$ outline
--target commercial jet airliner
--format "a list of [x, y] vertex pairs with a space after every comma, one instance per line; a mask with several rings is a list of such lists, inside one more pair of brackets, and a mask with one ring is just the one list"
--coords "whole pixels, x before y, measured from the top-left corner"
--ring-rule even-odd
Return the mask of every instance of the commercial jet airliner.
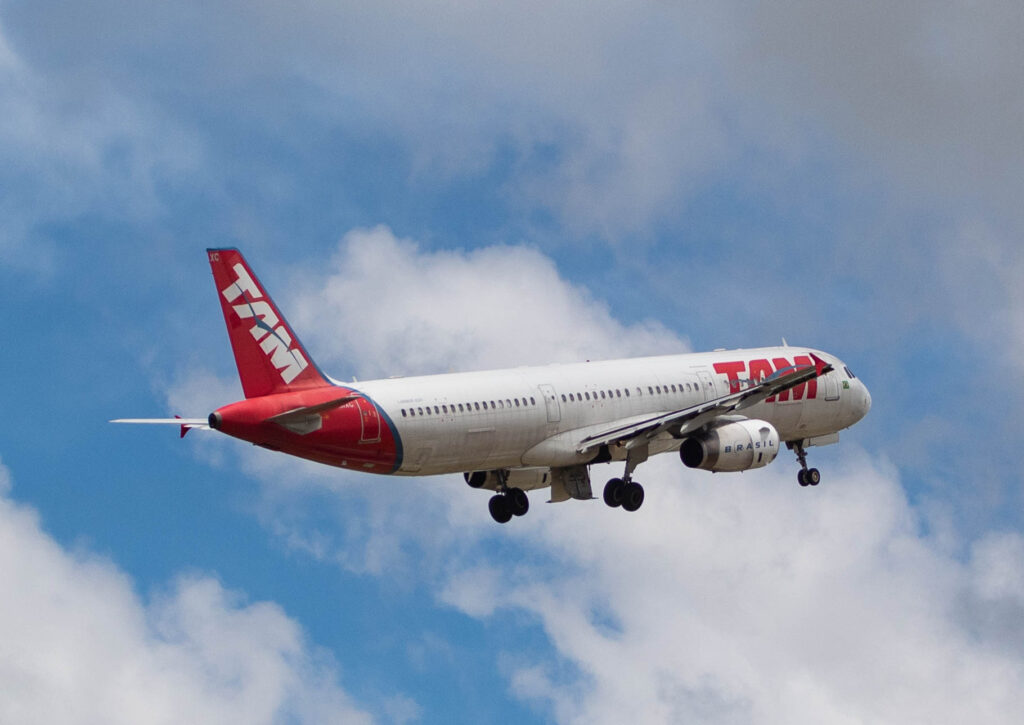
[[741, 471], [767, 466], [785, 444], [799, 460], [798, 482], [803, 486], [818, 486], [820, 472], [807, 466], [806, 447], [837, 442], [839, 432], [864, 418], [872, 402], [867, 388], [838, 358], [817, 350], [792, 346], [746, 349], [342, 383], [325, 375], [313, 361], [238, 249], [208, 249], [208, 255], [245, 398], [213, 411], [207, 419], [121, 419], [113, 422], [179, 424], [182, 437], [192, 428], [209, 428], [268, 449], [355, 471], [410, 476], [462, 473], [468, 486], [494, 491], [488, 506], [493, 519], [503, 524], [529, 510], [527, 491], [550, 488], [550, 502], [593, 499], [589, 468], [593, 463], [622, 462], [623, 472], [603, 486], [605, 504], [635, 512], [644, 501], [644, 488], [632, 477], [638, 465], [657, 453], [677, 452], [685, 466], [715, 472]]

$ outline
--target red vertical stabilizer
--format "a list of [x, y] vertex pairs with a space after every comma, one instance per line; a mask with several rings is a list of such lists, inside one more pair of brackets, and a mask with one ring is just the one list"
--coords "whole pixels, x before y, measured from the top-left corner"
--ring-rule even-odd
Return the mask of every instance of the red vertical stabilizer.
[[242, 255], [236, 248], [207, 250], [245, 398], [251, 398], [332, 385], [321, 373]]

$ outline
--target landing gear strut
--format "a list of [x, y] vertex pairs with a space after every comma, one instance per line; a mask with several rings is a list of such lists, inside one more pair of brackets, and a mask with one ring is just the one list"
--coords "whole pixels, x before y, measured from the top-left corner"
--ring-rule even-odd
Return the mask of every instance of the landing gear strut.
[[809, 486], [817, 486], [820, 482], [820, 472], [815, 468], [807, 468], [806, 453], [802, 442], [798, 441], [787, 444], [795, 453], [801, 466], [797, 476], [799, 484], [804, 487]]
[[622, 478], [613, 478], [608, 481], [604, 489], [603, 498], [606, 504], [613, 508], [621, 506], [626, 511], [633, 512], [639, 509], [643, 503], [645, 495], [643, 487], [638, 483], [632, 480], [632, 473], [636, 466], [648, 458], [648, 447], [644, 445], [630, 450], [627, 455], [625, 472]]
[[496, 495], [489, 500], [489, 511], [493, 519], [498, 523], [507, 523], [514, 516], [523, 516], [529, 511], [529, 498], [523, 489], [507, 486], [507, 471], [497, 471], [499, 482]]

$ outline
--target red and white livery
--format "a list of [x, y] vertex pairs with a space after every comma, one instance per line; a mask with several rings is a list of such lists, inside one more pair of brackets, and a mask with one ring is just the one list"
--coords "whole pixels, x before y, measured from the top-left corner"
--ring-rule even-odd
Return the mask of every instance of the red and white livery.
[[740, 471], [764, 466], [774, 460], [783, 445], [797, 453], [800, 485], [819, 484], [819, 470], [807, 467], [805, 448], [837, 441], [839, 431], [863, 419], [872, 404], [868, 390], [838, 358], [814, 349], [784, 346], [389, 379], [343, 384], [321, 373], [238, 249], [209, 249], [208, 254], [245, 398], [213, 411], [206, 419], [122, 419], [115, 422], [180, 424], [182, 437], [190, 428], [210, 428], [269, 449], [334, 466], [371, 473], [416, 476], [461, 472], [469, 486], [495, 491], [490, 501], [491, 517], [503, 523], [529, 510], [528, 490], [551, 488], [550, 502], [593, 498], [588, 466], [599, 462], [622, 461], [624, 474], [607, 482], [602, 495], [607, 505], [635, 512], [643, 502], [644, 490], [632, 477], [637, 466], [653, 454], [676, 451], [686, 466], [715, 472]]

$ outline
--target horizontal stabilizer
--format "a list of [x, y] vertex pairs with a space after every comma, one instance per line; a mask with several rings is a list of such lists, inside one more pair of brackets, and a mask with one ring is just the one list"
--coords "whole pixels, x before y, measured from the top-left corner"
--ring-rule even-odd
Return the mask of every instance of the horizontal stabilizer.
[[286, 411], [268, 418], [266, 422], [275, 423], [297, 434], [304, 435], [319, 430], [322, 424], [321, 413], [343, 406], [359, 398], [359, 395], [348, 395], [330, 401], [310, 406], [305, 406]]
[[108, 422], [115, 423], [140, 424], [172, 424], [181, 426], [180, 437], [184, 438], [188, 431], [195, 428], [200, 429], [209, 430], [208, 419], [188, 419], [176, 417], [174, 418], [157, 418], [115, 419]]
[[302, 407], [290, 410], [276, 415], [266, 419], [266, 422], [282, 423], [309, 415], [318, 414], [339, 407], [355, 400], [361, 396], [356, 395], [350, 395], [315, 405]]

